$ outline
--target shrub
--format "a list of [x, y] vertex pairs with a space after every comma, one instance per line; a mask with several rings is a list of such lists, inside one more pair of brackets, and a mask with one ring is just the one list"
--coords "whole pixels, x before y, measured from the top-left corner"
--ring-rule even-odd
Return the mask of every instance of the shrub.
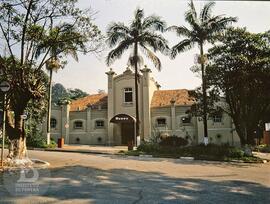
[[169, 136], [171, 137], [167, 137], [164, 139], [159, 143], [161, 147], [162, 146], [169, 146], [173, 147], [186, 146], [188, 143], [189, 142], [185, 139], [180, 137], [174, 136]]
[[160, 148], [158, 144], [154, 143], [143, 143], [139, 146], [138, 146], [137, 150], [140, 151], [147, 152], [145, 153], [150, 153], [159, 152]]
[[45, 148], [46, 146], [46, 139], [40, 134], [41, 135], [35, 134], [37, 135], [28, 135], [27, 140], [26, 138], [26, 142], [27, 146], [31, 147], [40, 148]]
[[48, 146], [47, 143], [46, 138], [41, 134], [37, 134], [33, 136], [28, 135], [27, 139], [26, 140], [27, 145], [28, 147], [37, 148], [54, 148], [58, 145], [57, 144], [53, 139], [53, 138], [50, 139], [50, 143]]
[[244, 151], [240, 149], [235, 147], [231, 147], [229, 150], [229, 155], [227, 156], [234, 158], [242, 158], [244, 155]]
[[57, 147], [57, 143], [51, 138], [50, 143], [48, 146], [46, 143], [45, 147], [48, 148], [56, 148]]
[[255, 148], [255, 150], [259, 151], [260, 152], [266, 153], [270, 153], [270, 145], [262, 144], [264, 145], [260, 145]]
[[158, 144], [152, 143], [144, 143], [139, 146], [137, 150], [141, 152], [154, 155], [158, 155], [174, 157], [190, 156], [195, 158], [196, 159], [216, 160], [220, 161], [231, 159], [241, 159], [250, 158], [245, 156], [244, 152], [245, 151], [240, 148], [234, 147], [229, 146], [228, 144], [220, 145], [213, 144], [209, 144], [206, 146], [203, 144], [198, 145], [194, 146], [162, 146]]

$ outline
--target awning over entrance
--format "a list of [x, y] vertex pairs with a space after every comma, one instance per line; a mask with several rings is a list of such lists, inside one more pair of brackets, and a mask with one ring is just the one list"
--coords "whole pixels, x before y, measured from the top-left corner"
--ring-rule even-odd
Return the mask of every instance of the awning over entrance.
[[117, 114], [119, 115], [115, 115], [110, 121], [112, 123], [132, 123], [136, 121], [137, 120], [133, 117], [129, 115], [125, 114]]

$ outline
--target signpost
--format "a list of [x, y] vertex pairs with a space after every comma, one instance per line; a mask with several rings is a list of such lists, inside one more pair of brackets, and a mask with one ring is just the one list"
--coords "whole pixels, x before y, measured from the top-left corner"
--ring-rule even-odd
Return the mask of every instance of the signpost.
[[3, 168], [4, 165], [3, 164], [4, 147], [5, 143], [5, 128], [6, 112], [6, 92], [8, 92], [10, 88], [10, 84], [6, 81], [4, 81], [0, 83], [0, 90], [4, 93], [3, 108], [3, 120], [2, 137], [2, 143], [1, 160], [1, 167]]

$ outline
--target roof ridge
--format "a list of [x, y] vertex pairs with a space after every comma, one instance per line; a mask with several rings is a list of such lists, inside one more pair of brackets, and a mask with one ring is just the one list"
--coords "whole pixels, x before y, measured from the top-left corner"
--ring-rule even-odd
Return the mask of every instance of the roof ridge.
[[188, 89], [184, 88], [182, 89], [172, 89], [158, 90], [155, 91], [174, 91], [185, 90], [189, 91], [193, 89]]
[[105, 93], [99, 93], [95, 94], [90, 94], [81, 98], [76, 99], [71, 101], [72, 102], [84, 99], [95, 96], [102, 95], [106, 96], [109, 94]]

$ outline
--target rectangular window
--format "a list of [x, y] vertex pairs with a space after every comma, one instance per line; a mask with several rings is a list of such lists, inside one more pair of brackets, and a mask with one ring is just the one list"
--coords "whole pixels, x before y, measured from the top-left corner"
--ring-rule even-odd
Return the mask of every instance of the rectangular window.
[[164, 118], [158, 118], [157, 121], [157, 126], [162, 127], [162, 126], [166, 126], [166, 119]]
[[82, 129], [83, 127], [83, 122], [81, 121], [75, 121], [74, 124], [74, 129]]
[[51, 118], [50, 123], [50, 127], [53, 129], [55, 129], [57, 124], [57, 120], [55, 118]]
[[99, 120], [97, 121], [96, 122], [95, 127], [98, 128], [104, 128], [104, 121], [100, 120]]
[[132, 88], [125, 88], [124, 91], [124, 102], [127, 103], [132, 103], [133, 101], [133, 93]]
[[213, 118], [213, 122], [216, 123], [221, 123], [222, 121], [222, 116], [218, 115], [214, 115]]

